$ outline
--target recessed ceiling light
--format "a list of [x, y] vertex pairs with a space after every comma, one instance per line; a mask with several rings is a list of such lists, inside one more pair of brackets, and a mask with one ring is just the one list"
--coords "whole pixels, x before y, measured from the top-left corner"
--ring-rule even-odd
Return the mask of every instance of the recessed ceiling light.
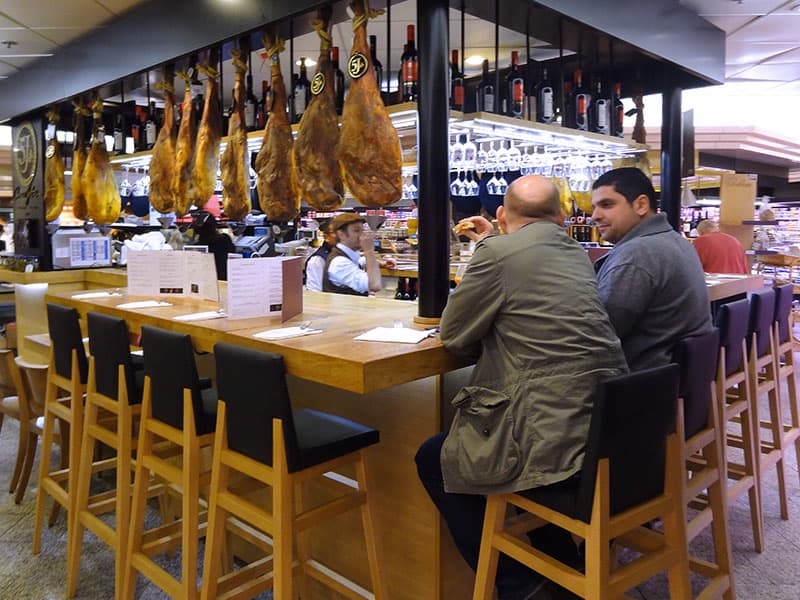
[[20, 54], [10, 54], [0, 53], [0, 58], [31, 58], [48, 57], [52, 57], [54, 53], [42, 53]]
[[482, 64], [485, 59], [485, 57], [478, 55], [473, 55], [468, 57], [464, 60], [465, 64], [471, 66], [478, 66], [482, 65]]
[[[316, 66], [317, 62], [314, 60], [310, 58], [305, 58], [305, 63], [306, 67], [311, 67]], [[295, 62], [296, 66], [300, 66], [301, 64], [301, 60], [299, 59]]]

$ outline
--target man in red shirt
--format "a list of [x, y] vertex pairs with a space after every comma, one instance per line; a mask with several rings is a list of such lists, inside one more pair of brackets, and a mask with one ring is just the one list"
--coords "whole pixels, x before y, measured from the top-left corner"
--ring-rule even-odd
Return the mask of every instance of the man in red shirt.
[[735, 237], [721, 232], [716, 224], [709, 220], [703, 220], [696, 226], [699, 237], [694, 240], [694, 246], [705, 272], [713, 273], [747, 274], [749, 272], [743, 247]]

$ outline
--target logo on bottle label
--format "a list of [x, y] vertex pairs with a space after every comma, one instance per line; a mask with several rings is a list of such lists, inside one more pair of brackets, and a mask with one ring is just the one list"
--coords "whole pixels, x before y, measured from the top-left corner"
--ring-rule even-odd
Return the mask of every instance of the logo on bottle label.
[[55, 156], [56, 150], [55, 145], [52, 144], [48, 146], [48, 147], [45, 154], [46, 158], [49, 159], [53, 158]]
[[312, 95], [317, 95], [321, 93], [324, 89], [326, 83], [324, 74], [321, 72], [317, 72], [312, 79], [310, 88]]
[[366, 56], [359, 52], [355, 52], [351, 56], [348, 62], [348, 73], [352, 79], [357, 79], [363, 76], [368, 71], [369, 62]]

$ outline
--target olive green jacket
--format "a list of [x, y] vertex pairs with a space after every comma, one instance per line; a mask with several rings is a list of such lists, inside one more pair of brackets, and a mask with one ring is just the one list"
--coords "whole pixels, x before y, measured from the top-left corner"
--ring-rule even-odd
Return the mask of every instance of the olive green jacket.
[[450, 297], [441, 320], [441, 339], [448, 350], [478, 359], [470, 383], [452, 401], [458, 410], [440, 455], [446, 491], [483, 494], [525, 490], [558, 482], [576, 473], [582, 465], [594, 390], [601, 381], [628, 371], [620, 343], [599, 300], [595, 274], [585, 251], [556, 224], [543, 221], [531, 223], [512, 234], [488, 237], [478, 245], [461, 283]]

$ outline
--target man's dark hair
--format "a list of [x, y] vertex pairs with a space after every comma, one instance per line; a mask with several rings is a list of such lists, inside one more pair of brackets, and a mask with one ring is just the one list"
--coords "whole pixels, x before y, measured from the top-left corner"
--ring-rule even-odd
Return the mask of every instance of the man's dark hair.
[[643, 194], [647, 196], [649, 200], [650, 209], [655, 212], [657, 208], [656, 194], [650, 179], [639, 169], [635, 167], [623, 167], [608, 171], [600, 176], [594, 183], [592, 187], [593, 190], [605, 186], [610, 186], [618, 193], [625, 197], [628, 202], [632, 204], [636, 198]]

